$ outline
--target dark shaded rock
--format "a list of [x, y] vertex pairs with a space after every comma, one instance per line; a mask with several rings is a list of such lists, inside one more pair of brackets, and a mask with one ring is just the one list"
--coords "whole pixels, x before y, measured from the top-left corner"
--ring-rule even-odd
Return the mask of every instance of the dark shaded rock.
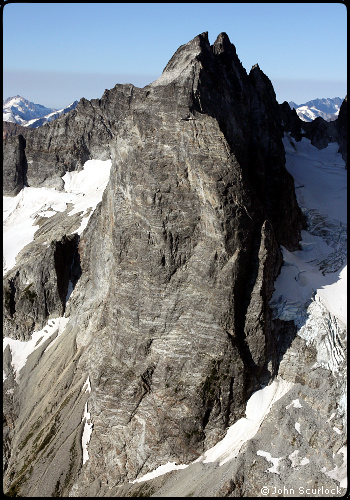
[[4, 195], [15, 196], [26, 184], [27, 163], [25, 153], [26, 141], [22, 134], [16, 135], [10, 137], [3, 142], [3, 191]]
[[336, 122], [326, 122], [322, 117], [318, 117], [308, 124], [305, 130], [305, 136], [310, 138], [312, 144], [319, 149], [327, 148], [328, 142], [337, 142], [337, 130], [335, 126]]
[[348, 126], [347, 117], [347, 95], [345, 98], [340, 108], [338, 118], [336, 122], [337, 129], [338, 135], [339, 151], [342, 155], [343, 159], [347, 166], [347, 130]]
[[[62, 316], [65, 310], [66, 298], [74, 264], [73, 258], [76, 251], [78, 240], [78, 234], [64, 237], [59, 241], [53, 241], [41, 252], [40, 259], [35, 250], [19, 265], [5, 275], [4, 282], [4, 292], [3, 296], [4, 312], [3, 330], [5, 336], [22, 340], [27, 340], [34, 329], [38, 330], [42, 328], [50, 317]], [[75, 267], [75, 283], [79, 276], [79, 262], [77, 261]]]
[[323, 149], [331, 142], [338, 142], [339, 146], [339, 150], [345, 163], [345, 168], [347, 168], [347, 98], [346, 96], [340, 108], [338, 118], [333, 121], [326, 121], [322, 118], [318, 117], [314, 120], [310, 122], [306, 122], [300, 119], [296, 113], [295, 109], [291, 110], [287, 102], [281, 103], [280, 108], [283, 126], [284, 131], [289, 132], [299, 142], [303, 136], [310, 139], [312, 145], [319, 149]]
[[301, 129], [304, 123], [297, 114], [295, 109], [291, 109], [286, 100], [280, 106], [282, 125], [285, 132], [290, 132], [293, 137], [298, 141], [300, 141], [302, 137]]

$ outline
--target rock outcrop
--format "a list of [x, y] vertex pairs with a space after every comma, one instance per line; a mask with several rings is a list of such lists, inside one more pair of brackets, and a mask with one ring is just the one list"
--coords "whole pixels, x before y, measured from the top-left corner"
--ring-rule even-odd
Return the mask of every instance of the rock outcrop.
[[347, 166], [347, 131], [348, 127], [347, 116], [347, 96], [346, 96], [340, 108], [339, 113], [338, 119], [336, 123], [337, 125], [338, 136], [339, 150]]
[[75, 276], [79, 275], [79, 264], [76, 250], [79, 238], [77, 234], [70, 234], [69, 236], [63, 235], [60, 240], [52, 240], [50, 244], [45, 244], [38, 234], [36, 244], [29, 244], [20, 254], [20, 264], [7, 273], [3, 289], [4, 313], [3, 326], [4, 336], [27, 341], [34, 329], [39, 330], [44, 327], [50, 317], [58, 317], [63, 316], [65, 310], [69, 281], [75, 285], [76, 281]]
[[23, 126], [16, 123], [3, 121], [3, 139], [5, 139], [14, 135], [25, 134], [27, 129]]
[[[81, 100], [75, 110], [39, 128], [4, 141], [4, 194], [14, 196], [23, 186], [64, 188], [62, 177], [67, 171], [80, 170], [88, 159], [112, 160], [110, 179], [103, 196], [79, 240], [62, 216], [44, 237], [52, 239], [49, 248], [41, 244], [39, 232], [30, 248], [23, 249], [14, 268], [4, 276], [4, 312], [7, 337], [26, 339], [50, 319], [64, 314], [70, 321], [50, 349], [47, 342], [31, 354], [18, 380], [7, 378], [9, 397], [5, 405], [6, 431], [5, 492], [23, 496], [89, 496], [107, 484], [114, 486], [134, 479], [168, 461], [191, 462], [220, 439], [228, 427], [244, 414], [245, 404], [251, 393], [276, 374], [280, 358], [279, 332], [273, 327], [269, 303], [282, 262], [280, 244], [290, 250], [297, 250], [304, 219], [296, 201], [293, 180], [285, 168], [282, 115], [270, 81], [257, 65], [247, 74], [226, 34], [222, 33], [211, 47], [205, 32], [177, 50], [159, 79], [142, 89], [129, 85], [116, 85], [99, 99]], [[89, 459], [82, 464], [81, 440], [86, 404], [94, 426], [89, 445]], [[66, 304], [69, 280], [74, 283], [74, 291]], [[88, 378], [91, 392], [83, 384]], [[35, 386], [35, 395], [27, 391]]]

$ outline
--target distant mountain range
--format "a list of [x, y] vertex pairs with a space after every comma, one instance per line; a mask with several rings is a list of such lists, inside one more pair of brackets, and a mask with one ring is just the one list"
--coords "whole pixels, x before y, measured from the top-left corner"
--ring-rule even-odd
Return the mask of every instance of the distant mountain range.
[[10, 97], [3, 101], [3, 121], [14, 123], [25, 127], [36, 128], [45, 124], [46, 123], [56, 119], [60, 116], [75, 108], [79, 101], [75, 101], [64, 108], [58, 110], [54, 108], [48, 108], [40, 104], [36, 104], [18, 95], [14, 97]]
[[307, 122], [311, 122], [318, 117], [322, 117], [325, 121], [332, 121], [336, 119], [338, 115], [340, 107], [344, 99], [337, 97], [333, 98], [329, 98], [315, 99], [307, 102], [303, 104], [296, 104], [295, 102], [291, 101], [288, 103], [291, 109], [295, 109], [300, 119]]
[[[45, 124], [74, 109], [77, 105], [79, 101], [75, 101], [67, 106], [59, 110], [52, 108], [48, 108], [40, 104], [36, 104], [18, 95], [14, 97], [10, 97], [3, 101], [3, 121], [9, 122], [26, 127], [36, 128]], [[292, 109], [296, 109], [297, 114], [303, 121], [310, 122], [318, 117], [322, 117], [325, 121], [332, 121], [337, 118], [343, 99], [338, 97], [330, 98], [315, 99], [302, 104], [297, 104], [291, 100], [288, 104]]]

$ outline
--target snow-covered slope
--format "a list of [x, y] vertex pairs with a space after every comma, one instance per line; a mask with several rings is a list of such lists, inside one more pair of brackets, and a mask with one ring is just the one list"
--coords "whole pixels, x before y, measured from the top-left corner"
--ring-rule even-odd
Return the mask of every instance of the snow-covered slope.
[[81, 214], [81, 225], [77, 231], [79, 235], [84, 230], [93, 211], [101, 199], [109, 178], [111, 164], [111, 160], [90, 160], [85, 163], [83, 171], [77, 172], [68, 172], [62, 177], [65, 183], [63, 192], [52, 188], [46, 188], [24, 187], [16, 197], [3, 197], [3, 270], [5, 275], [15, 264], [17, 255], [26, 245], [32, 241], [38, 228], [37, 222], [41, 217], [50, 218], [58, 212], [63, 212], [70, 207], [68, 215]]
[[346, 270], [347, 214], [346, 210], [347, 198], [347, 173], [336, 143], [331, 143], [323, 150], [316, 149], [307, 138], [303, 138], [300, 142], [296, 142], [289, 136], [285, 136], [284, 141], [286, 152], [286, 167], [293, 176], [295, 180], [298, 203], [307, 217], [308, 229], [302, 232], [301, 250], [292, 253], [283, 248], [284, 265], [275, 285], [276, 289], [272, 301], [281, 319], [292, 319], [299, 324], [303, 324], [305, 308], [310, 300], [320, 300], [326, 309], [345, 327], [346, 323]]
[[42, 105], [34, 103], [18, 95], [14, 97], [10, 97], [3, 101], [3, 121], [13, 122], [21, 125], [25, 125], [30, 120], [41, 118], [49, 114], [58, 111], [53, 108], [48, 108]]
[[325, 121], [332, 121], [336, 119], [339, 113], [339, 110], [343, 99], [337, 97], [331, 98], [315, 99], [299, 105], [294, 102], [293, 101], [289, 102], [291, 109], [295, 109], [299, 117], [304, 121], [310, 122], [318, 117], [322, 117]]
[[20, 96], [14, 96], [16, 97], [11, 97], [3, 101], [3, 121], [15, 123], [32, 128], [36, 128], [56, 119], [60, 116], [76, 108], [78, 101], [74, 101], [67, 106], [61, 109], [48, 108], [39, 104], [35, 104]]
[[36, 128], [56, 119], [66, 113], [76, 108], [78, 101], [74, 101], [74, 102], [63, 108], [57, 111], [55, 111], [46, 115], [41, 118], [38, 118], [30, 120], [25, 124], [26, 127], [35, 128]]

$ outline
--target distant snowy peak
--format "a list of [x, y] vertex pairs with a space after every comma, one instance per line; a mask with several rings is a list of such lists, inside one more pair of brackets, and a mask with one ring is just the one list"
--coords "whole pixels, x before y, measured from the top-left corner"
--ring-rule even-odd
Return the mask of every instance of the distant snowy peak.
[[17, 96], [11, 97], [3, 101], [3, 121], [13, 122], [21, 125], [25, 125], [29, 120], [40, 118], [53, 112], [58, 111], [53, 108], [48, 108], [42, 105], [34, 103], [18, 95]]
[[70, 104], [64, 108], [61, 109], [48, 114], [40, 118], [29, 120], [25, 125], [26, 127], [35, 128], [36, 128], [43, 125], [48, 122], [52, 121], [72, 110], [76, 108], [78, 101], [74, 101], [74, 102]]
[[10, 97], [3, 101], [3, 121], [15, 123], [27, 127], [36, 128], [56, 119], [60, 116], [74, 109], [77, 105], [79, 101], [75, 101], [67, 106], [59, 110], [52, 108], [48, 108], [42, 105], [31, 102], [20, 96], [13, 97]]
[[288, 102], [291, 109], [295, 109], [299, 117], [304, 121], [310, 122], [319, 117], [320, 117], [327, 121], [332, 121], [336, 119], [339, 113], [340, 107], [344, 99], [337, 97], [333, 98], [315, 99], [299, 105], [292, 101]]

